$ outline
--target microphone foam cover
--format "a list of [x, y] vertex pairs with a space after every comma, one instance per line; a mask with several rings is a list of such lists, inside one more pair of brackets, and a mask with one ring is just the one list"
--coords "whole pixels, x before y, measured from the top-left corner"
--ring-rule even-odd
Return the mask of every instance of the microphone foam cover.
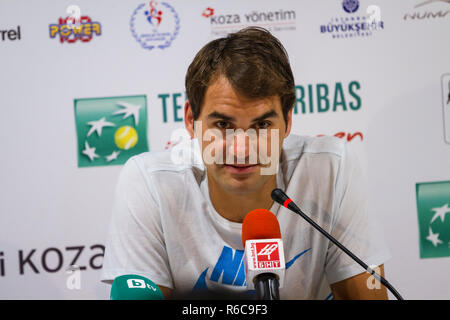
[[244, 248], [246, 240], [265, 239], [281, 239], [281, 235], [280, 228], [278, 221], [276, 217], [273, 213], [268, 210], [264, 209], [255, 209], [247, 214], [244, 219], [242, 227], [242, 241]]

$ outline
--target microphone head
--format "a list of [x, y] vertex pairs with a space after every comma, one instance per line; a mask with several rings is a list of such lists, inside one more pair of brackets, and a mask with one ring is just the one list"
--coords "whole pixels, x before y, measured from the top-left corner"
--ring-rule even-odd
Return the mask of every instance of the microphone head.
[[244, 247], [247, 240], [266, 239], [281, 239], [281, 234], [280, 227], [278, 221], [276, 217], [273, 213], [268, 210], [264, 209], [255, 209], [247, 214], [244, 219], [242, 229], [242, 242]]
[[110, 296], [110, 300], [163, 300], [164, 297], [161, 291], [157, 285], [148, 279], [138, 275], [131, 274], [127, 275], [123, 275], [115, 278], [112, 284]]
[[271, 193], [271, 198], [276, 202], [284, 206], [284, 204], [289, 198], [281, 189], [275, 188]]

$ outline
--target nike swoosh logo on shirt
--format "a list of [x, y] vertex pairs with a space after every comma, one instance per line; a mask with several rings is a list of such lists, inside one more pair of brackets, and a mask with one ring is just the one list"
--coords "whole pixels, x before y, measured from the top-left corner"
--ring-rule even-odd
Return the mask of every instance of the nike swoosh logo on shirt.
[[[208, 266], [201, 274], [197, 280], [193, 288], [193, 290], [207, 290], [208, 288], [206, 278], [209, 267]], [[289, 261], [286, 264], [286, 269], [290, 268], [298, 259], [310, 250], [312, 249], [310, 248], [301, 252], [295, 256]]]
[[307, 249], [303, 251], [297, 255], [292, 259], [288, 262], [286, 264], [286, 269], [287, 269], [292, 266], [294, 262], [304, 254], [310, 250], [312, 249], [310, 248], [308, 249]]

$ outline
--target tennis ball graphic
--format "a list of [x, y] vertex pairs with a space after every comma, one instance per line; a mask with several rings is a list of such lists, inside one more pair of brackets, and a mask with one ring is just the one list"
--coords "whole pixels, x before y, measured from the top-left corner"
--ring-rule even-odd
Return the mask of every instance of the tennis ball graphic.
[[115, 143], [117, 147], [124, 150], [128, 150], [132, 148], [137, 144], [138, 140], [138, 136], [136, 131], [133, 127], [129, 126], [122, 126], [115, 132], [114, 137]]

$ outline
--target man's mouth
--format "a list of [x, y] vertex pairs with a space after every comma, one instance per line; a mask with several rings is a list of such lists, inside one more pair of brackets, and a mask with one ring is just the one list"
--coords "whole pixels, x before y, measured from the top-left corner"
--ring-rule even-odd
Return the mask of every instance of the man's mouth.
[[254, 172], [258, 168], [258, 164], [252, 164], [254, 165], [246, 164], [235, 164], [231, 165], [227, 164], [224, 164], [224, 166], [230, 173], [235, 174], [246, 174]]

